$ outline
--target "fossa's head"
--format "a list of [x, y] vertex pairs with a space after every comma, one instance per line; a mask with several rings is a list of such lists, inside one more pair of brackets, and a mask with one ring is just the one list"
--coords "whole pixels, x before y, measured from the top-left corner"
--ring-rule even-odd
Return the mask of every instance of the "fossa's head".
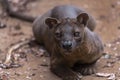
[[73, 19], [69, 18], [65, 18], [60, 20], [54, 19], [56, 18], [47, 18], [45, 21], [45, 22], [49, 27], [51, 29], [55, 40], [61, 49], [66, 52], [71, 52], [75, 49], [82, 43], [84, 35], [84, 30], [87, 24], [89, 17], [87, 13], [81, 13], [81, 14], [77, 16], [77, 17]]

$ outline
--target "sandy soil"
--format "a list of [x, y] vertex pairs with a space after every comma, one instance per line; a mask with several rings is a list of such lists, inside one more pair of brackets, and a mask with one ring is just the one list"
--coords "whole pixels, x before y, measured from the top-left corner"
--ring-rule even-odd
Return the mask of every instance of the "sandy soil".
[[[108, 54], [106, 55], [99, 60], [97, 64], [98, 66], [98, 72], [101, 73], [111, 73], [115, 74], [116, 80], [120, 80], [120, 0], [38, 0], [36, 1], [31, 3], [27, 6], [29, 10], [25, 12], [27, 13], [27, 14], [35, 16], [41, 15], [48, 10], [57, 5], [65, 4], [69, 4], [84, 8], [87, 11], [92, 15], [94, 16], [97, 22], [97, 27], [95, 31], [95, 32], [99, 34], [105, 46], [105, 50], [104, 52]], [[60, 80], [59, 78], [49, 71], [49, 61], [50, 63], [49, 57], [44, 55], [43, 53], [44, 51], [42, 46], [35, 45], [33, 44], [29, 44], [16, 51], [16, 55], [20, 55], [17, 53], [21, 53], [20, 56], [19, 63], [23, 66], [16, 68], [4, 69], [0, 68], [0, 74], [1, 78], [4, 78], [1, 80], [7, 80], [6, 77], [9, 80]], [[30, 38], [32, 35], [32, 24], [27, 22], [12, 18], [8, 17], [9, 16], [4, 17], [0, 15], [0, 22], [5, 24], [8, 26], [5, 28], [1, 28], [0, 31], [0, 60], [2, 60], [4, 59], [8, 49], [12, 44], [15, 44], [22, 40]], [[93, 75], [87, 76], [83, 76], [82, 80], [108, 80], [107, 77], [97, 77], [94, 73]], [[2, 10], [0, 6], [0, 11]], [[115, 79], [111, 79], [111, 80], [115, 80]], [[31, 50], [32, 48], [32, 52]]]

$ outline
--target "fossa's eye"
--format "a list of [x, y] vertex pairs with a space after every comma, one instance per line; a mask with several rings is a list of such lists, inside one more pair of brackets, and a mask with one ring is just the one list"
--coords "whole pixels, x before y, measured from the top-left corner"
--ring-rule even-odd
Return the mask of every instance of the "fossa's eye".
[[79, 37], [80, 36], [80, 32], [74, 32], [74, 37]]
[[57, 32], [55, 34], [56, 37], [60, 38], [62, 35], [61, 33]]

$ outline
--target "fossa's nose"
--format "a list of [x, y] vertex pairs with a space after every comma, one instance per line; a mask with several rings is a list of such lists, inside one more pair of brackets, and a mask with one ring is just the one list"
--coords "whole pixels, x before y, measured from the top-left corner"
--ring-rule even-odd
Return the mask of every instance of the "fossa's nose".
[[72, 42], [67, 40], [65, 41], [64, 42], [62, 46], [63, 48], [68, 50], [72, 48]]

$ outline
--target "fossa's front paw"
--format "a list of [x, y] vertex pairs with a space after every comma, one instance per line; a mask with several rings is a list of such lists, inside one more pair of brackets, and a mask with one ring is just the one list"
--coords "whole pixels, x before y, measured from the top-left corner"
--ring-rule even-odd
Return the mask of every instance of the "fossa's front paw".
[[77, 72], [81, 73], [83, 75], [90, 75], [96, 73], [96, 69], [95, 64], [86, 64], [84, 65], [79, 65], [75, 66], [74, 70]]
[[81, 74], [73, 73], [75, 74], [67, 75], [62, 79], [65, 80], [81, 80], [82, 76]]
[[96, 69], [93, 67], [84, 67], [80, 69], [79, 72], [83, 75], [90, 75], [96, 73]]

